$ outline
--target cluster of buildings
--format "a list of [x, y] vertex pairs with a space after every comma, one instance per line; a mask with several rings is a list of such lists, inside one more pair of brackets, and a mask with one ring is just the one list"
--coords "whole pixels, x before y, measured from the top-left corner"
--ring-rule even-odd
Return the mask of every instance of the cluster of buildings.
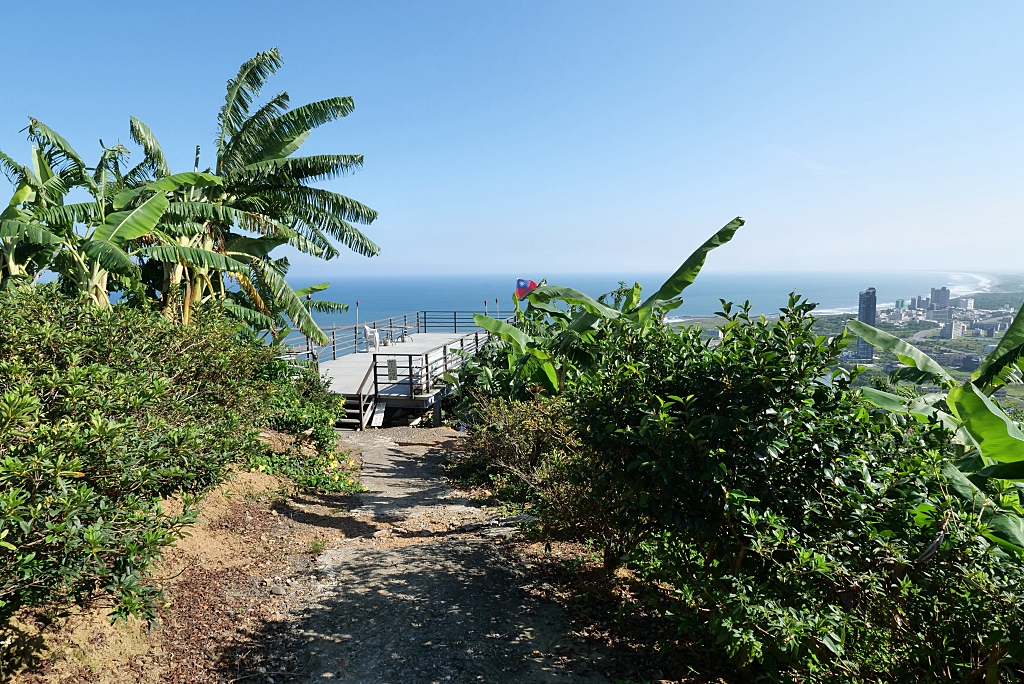
[[[931, 288], [930, 296], [921, 295], [908, 299], [897, 299], [893, 307], [878, 311], [875, 288], [869, 288], [859, 293], [858, 319], [873, 326], [880, 322], [902, 327], [912, 322], [926, 322], [940, 328], [939, 339], [954, 339], [971, 334], [980, 337], [995, 337], [996, 333], [1004, 331], [1012, 321], [1012, 315], [999, 317], [1001, 313], [974, 309], [975, 299], [963, 297], [951, 300], [948, 287]], [[862, 339], [858, 339], [853, 359], [866, 360], [873, 358], [874, 347]], [[973, 360], [969, 360], [959, 366], [972, 364]]]

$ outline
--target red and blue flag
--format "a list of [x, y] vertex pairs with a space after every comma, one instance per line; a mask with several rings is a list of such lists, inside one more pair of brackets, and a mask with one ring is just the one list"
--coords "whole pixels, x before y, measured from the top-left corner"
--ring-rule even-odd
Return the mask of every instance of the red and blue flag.
[[539, 286], [537, 285], [539, 284], [532, 280], [517, 279], [515, 294], [518, 299], [522, 299]]

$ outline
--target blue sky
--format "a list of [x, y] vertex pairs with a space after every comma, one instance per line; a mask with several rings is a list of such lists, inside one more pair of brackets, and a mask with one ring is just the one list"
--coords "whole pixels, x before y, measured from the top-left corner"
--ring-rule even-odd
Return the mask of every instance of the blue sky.
[[360, 173], [324, 184], [377, 208], [381, 218], [366, 231], [383, 249], [373, 260], [348, 254], [330, 263], [296, 260], [295, 274], [515, 273], [537, 277], [550, 273], [670, 271], [701, 241], [737, 214], [749, 221], [733, 242], [711, 256], [708, 269], [794, 271], [891, 269], [1021, 271], [1024, 172], [1023, 7], [1020, 3], [882, 2], [843, 3], [363, 2], [180, 2], [172, 3], [19, 3], [4, 7], [5, 49], [0, 78], [0, 150], [26, 161], [28, 146], [20, 130], [32, 114], [61, 132], [89, 160], [103, 141], [127, 140], [128, 116], [138, 116], [154, 129], [176, 170], [190, 169], [196, 143], [210, 165], [215, 120], [227, 79], [256, 51], [278, 45], [286, 63], [264, 92], [289, 91], [293, 105], [338, 94], [355, 97], [355, 113], [314, 133], [302, 152], [359, 152], [366, 156]]

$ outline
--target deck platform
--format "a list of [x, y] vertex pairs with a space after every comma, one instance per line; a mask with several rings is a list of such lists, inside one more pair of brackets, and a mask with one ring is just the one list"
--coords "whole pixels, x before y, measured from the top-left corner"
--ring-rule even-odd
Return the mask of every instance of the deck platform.
[[[345, 416], [336, 422], [336, 427], [359, 430], [380, 425], [390, 419], [384, 413], [386, 409], [393, 416], [421, 412], [433, 408], [435, 421], [440, 422], [440, 401], [451, 389], [449, 374], [463, 365], [467, 358], [479, 352], [491, 335], [477, 325], [476, 311], [417, 311], [356, 325], [325, 328], [326, 344], [315, 345], [298, 333], [284, 342], [289, 352], [281, 358], [299, 359], [310, 362], [329, 383], [329, 390], [343, 397]], [[375, 337], [374, 330], [382, 337], [405, 339], [371, 349], [367, 343]]]
[[[321, 375], [331, 381], [330, 391], [343, 395], [353, 395], [358, 393], [360, 386], [373, 363], [374, 353], [361, 352], [344, 355], [335, 360], [320, 360], [319, 367]], [[410, 341], [393, 343], [388, 346], [381, 345], [376, 351], [378, 358], [393, 355], [397, 357], [412, 355], [420, 356], [433, 349], [457, 342], [466, 333], [442, 332], [420, 332], [412, 335]], [[382, 388], [381, 394], [403, 395], [408, 393], [407, 386], [401, 389], [399, 385], [393, 385], [387, 388]], [[372, 390], [372, 376], [369, 382]]]

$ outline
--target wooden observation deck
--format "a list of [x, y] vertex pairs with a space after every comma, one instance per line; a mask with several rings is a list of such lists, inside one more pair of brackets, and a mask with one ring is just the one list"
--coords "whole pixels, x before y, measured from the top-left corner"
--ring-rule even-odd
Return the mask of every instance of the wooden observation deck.
[[[433, 408], [436, 422], [440, 419], [440, 401], [450, 388], [443, 375], [463, 365], [491, 335], [473, 322], [474, 311], [419, 311], [361, 324], [323, 329], [330, 339], [326, 345], [316, 346], [305, 340], [305, 346], [291, 346], [295, 357], [309, 359], [324, 378], [330, 380], [330, 389], [345, 398], [346, 417], [337, 426], [358, 430], [381, 425], [387, 408], [420, 411]], [[372, 340], [367, 345], [366, 326], [377, 333], [380, 343], [375, 350]]]

